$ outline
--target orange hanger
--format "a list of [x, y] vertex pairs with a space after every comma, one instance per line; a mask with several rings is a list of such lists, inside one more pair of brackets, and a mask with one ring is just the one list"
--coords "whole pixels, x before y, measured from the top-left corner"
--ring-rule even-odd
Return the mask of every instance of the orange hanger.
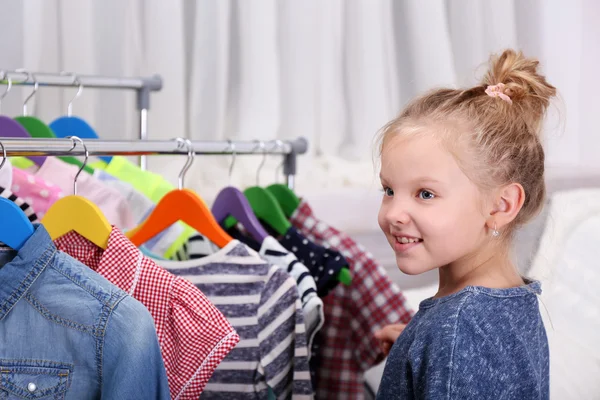
[[134, 245], [140, 246], [178, 221], [182, 221], [217, 245], [222, 248], [233, 240], [220, 226], [205, 203], [193, 190], [183, 189], [183, 177], [192, 164], [195, 153], [192, 148], [190, 140], [178, 138], [178, 142], [184, 142], [188, 147], [188, 160], [180, 174], [178, 188], [166, 194], [158, 203], [146, 220], [139, 226], [128, 232], [127, 236]]

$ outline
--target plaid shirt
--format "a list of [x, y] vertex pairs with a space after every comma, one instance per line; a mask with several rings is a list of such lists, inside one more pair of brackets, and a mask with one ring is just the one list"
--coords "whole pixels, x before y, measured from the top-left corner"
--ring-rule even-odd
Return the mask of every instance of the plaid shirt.
[[239, 337], [227, 320], [204, 295], [201, 291], [188, 281], [173, 275], [142, 254], [118, 229], [113, 227], [106, 250], [102, 250], [75, 232], [71, 232], [55, 241], [57, 248], [67, 253], [96, 271], [116, 286], [125, 291], [146, 306], [154, 320], [167, 374], [172, 399], [188, 399], [197, 400], [207, 382], [220, 362], [239, 341]]
[[318, 244], [338, 250], [347, 259], [352, 275], [352, 282], [351, 286], [339, 285], [324, 300], [325, 323], [321, 332], [321, 363], [317, 373], [317, 399], [362, 399], [364, 395], [364, 371], [382, 361], [384, 356], [374, 335], [376, 331], [389, 324], [408, 323], [412, 317], [413, 313], [401, 291], [369, 252], [347, 235], [317, 219], [308, 204], [303, 200], [291, 218], [291, 222], [309, 239]]

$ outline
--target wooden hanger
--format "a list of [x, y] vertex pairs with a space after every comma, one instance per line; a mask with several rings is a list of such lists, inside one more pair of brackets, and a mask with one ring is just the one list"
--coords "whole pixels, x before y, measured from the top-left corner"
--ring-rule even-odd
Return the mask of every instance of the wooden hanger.
[[[212, 213], [216, 220], [220, 223], [224, 222], [226, 218], [230, 216], [236, 219], [255, 240], [261, 243], [269, 235], [259, 222], [248, 200], [240, 190], [232, 186], [228, 186], [221, 190], [217, 196], [211, 209]], [[231, 176], [236, 157], [235, 148], [235, 144], [229, 139], [229, 147], [232, 152], [232, 161], [229, 168], [229, 179]]]
[[[267, 187], [266, 190], [274, 196], [288, 220], [292, 216], [294, 212], [299, 206], [301, 201], [294, 191], [287, 186], [287, 185], [275, 183]], [[351, 285], [352, 281], [352, 275], [348, 267], [343, 267], [339, 272], [337, 276], [338, 281], [347, 286]], [[277, 143], [281, 143], [281, 141], [277, 141]]]
[[[57, 137], [53, 130], [45, 123], [37, 117], [27, 115], [27, 103], [37, 92], [39, 85], [33, 74], [22, 69], [16, 71], [21, 72], [25, 72], [34, 82], [34, 89], [30, 95], [25, 100], [23, 104], [23, 115], [15, 117], [14, 120], [24, 127], [31, 138], [55, 138]], [[93, 175], [94, 169], [85, 165], [74, 157], [57, 157], [63, 161], [81, 168], [86, 172]], [[39, 158], [45, 160], [46, 156]]]
[[300, 200], [296, 194], [289, 187], [284, 184], [280, 184], [276, 183], [268, 186], [266, 190], [274, 196], [279, 204], [285, 216], [289, 219], [293, 215], [294, 211], [298, 208], [300, 204]]
[[[300, 204], [300, 200], [293, 190], [284, 184], [275, 183], [264, 188], [273, 195], [277, 201], [285, 215], [289, 219]], [[280, 140], [275, 140], [276, 148], [283, 148], [284, 143]], [[285, 163], [285, 159], [276, 169], [276, 182], [278, 176], [277, 172]]]
[[[31, 136], [28, 132], [23, 126], [13, 119], [7, 116], [0, 115], [0, 137], [21, 138], [30, 138]], [[2, 80], [6, 77], [8, 84], [6, 91], [0, 96], [0, 106], [3, 99], [7, 96], [10, 91], [12, 87], [12, 80], [4, 71], [0, 71], [2, 76]], [[45, 157], [37, 156], [30, 156], [29, 159], [33, 161], [36, 165], [40, 166], [45, 159]]]
[[[83, 119], [76, 116], [72, 116], [72, 105], [75, 100], [80, 97], [83, 91], [83, 85], [76, 74], [71, 74], [73, 77], [73, 84], [78, 83], [78, 90], [73, 99], [69, 102], [67, 110], [67, 115], [59, 117], [49, 124], [50, 128], [58, 138], [63, 138], [71, 136], [76, 136], [85, 139], [99, 139], [99, 136], [95, 130]], [[99, 156], [98, 158], [109, 164], [112, 159], [112, 156]], [[69, 74], [64, 72], [63, 71], [62, 75]]]
[[[0, 196], [0, 222], [0, 241], [12, 248], [16, 250], [20, 250], [24, 244], [33, 234], [35, 229], [21, 208], [11, 201]], [[0, 169], [4, 166], [7, 156], [4, 145], [0, 142], [2, 149], [3, 159], [0, 165]]]
[[[109, 238], [112, 231], [112, 227], [98, 206], [82, 196], [77, 195], [77, 178], [83, 170], [82, 166], [79, 170], [74, 179], [74, 194], [60, 199], [53, 204], [43, 218], [42, 223], [50, 235], [53, 241], [71, 231], [76, 232], [97, 246], [103, 249], [107, 248]], [[76, 145], [75, 141], [79, 141], [84, 148], [85, 154], [84, 167], [87, 162], [89, 156], [87, 148], [80, 138], [74, 136], [69, 138], [74, 141], [74, 149]]]
[[[259, 186], [259, 180], [260, 172], [266, 160], [266, 153], [264, 141], [257, 141], [260, 147], [263, 151], [263, 159], [257, 171], [256, 179], [257, 184], [244, 190], [244, 194], [257, 218], [280, 235], [285, 235], [288, 229], [292, 226], [282, 211], [281, 207], [273, 195], [263, 188]], [[232, 227], [237, 223], [236, 219], [231, 216], [225, 220], [224, 226], [228, 229]]]
[[183, 189], [183, 177], [192, 164], [195, 156], [190, 140], [178, 138], [179, 143], [185, 143], [188, 148], [188, 160], [179, 175], [179, 181], [178, 188], [168, 193], [161, 199], [145, 221], [138, 227], [128, 232], [127, 236], [136, 246], [140, 246], [178, 221], [183, 222], [207, 238], [220, 248], [224, 247], [233, 240], [219, 225], [211, 212], [201, 198], [193, 190]]

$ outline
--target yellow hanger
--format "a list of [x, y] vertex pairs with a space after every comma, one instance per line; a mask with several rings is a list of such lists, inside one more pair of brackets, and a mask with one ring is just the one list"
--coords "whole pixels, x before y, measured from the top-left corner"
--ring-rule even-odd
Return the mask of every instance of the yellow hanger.
[[85, 153], [85, 159], [82, 166], [75, 176], [73, 190], [74, 194], [64, 197], [53, 204], [43, 218], [42, 223], [48, 232], [52, 240], [54, 240], [72, 231], [76, 232], [93, 243], [97, 246], [103, 249], [107, 249], [108, 241], [112, 227], [98, 206], [82, 196], [77, 195], [77, 179], [87, 163], [89, 155], [87, 148], [81, 139], [75, 136], [70, 137], [73, 142], [73, 150], [76, 146], [76, 140], [82, 143]]

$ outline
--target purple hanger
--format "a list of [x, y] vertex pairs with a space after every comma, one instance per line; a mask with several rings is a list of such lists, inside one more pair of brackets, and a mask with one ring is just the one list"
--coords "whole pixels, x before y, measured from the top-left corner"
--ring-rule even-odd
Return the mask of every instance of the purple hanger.
[[216, 220], [220, 223], [224, 221], [230, 215], [239, 221], [248, 232], [252, 235], [254, 239], [262, 243], [267, 236], [269, 236], [258, 220], [251, 207], [247, 199], [241, 191], [234, 187], [230, 186], [221, 190], [214, 202], [211, 210]]
[[[19, 123], [13, 119], [9, 117], [0, 115], [0, 137], [11, 138], [31, 138], [31, 137], [24, 127]], [[36, 165], [41, 166], [43, 163], [46, 157], [42, 156], [28, 156], [27, 158], [33, 161]]]

